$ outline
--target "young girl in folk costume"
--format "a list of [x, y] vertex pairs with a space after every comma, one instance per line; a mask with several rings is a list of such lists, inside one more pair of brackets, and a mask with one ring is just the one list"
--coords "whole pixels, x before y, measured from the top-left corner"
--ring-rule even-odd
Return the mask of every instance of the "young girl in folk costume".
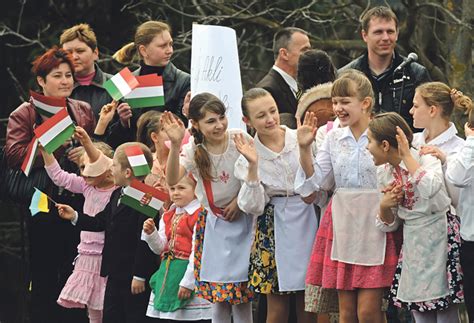
[[242, 100], [242, 110], [246, 124], [257, 131], [253, 142], [244, 139], [242, 134], [235, 137], [236, 146], [242, 155], [236, 163], [236, 176], [245, 182], [239, 194], [239, 204], [244, 212], [258, 216], [257, 222], [256, 239], [252, 248], [250, 273], [251, 283], [257, 292], [267, 294], [267, 322], [288, 322], [290, 293], [296, 293], [297, 311], [298, 322], [314, 322], [315, 318], [313, 314], [304, 311], [304, 294], [306, 270], [318, 224], [313, 201], [316, 195], [311, 192], [304, 198], [294, 192], [294, 182], [299, 162], [296, 131], [281, 125], [277, 106], [270, 93], [260, 88], [255, 88], [246, 92]]
[[456, 91], [455, 95], [463, 96], [461, 105], [468, 111], [468, 121], [464, 127], [466, 137], [466, 141], [460, 151], [449, 160], [446, 172], [446, 177], [448, 182], [460, 187], [460, 198], [457, 210], [461, 220], [460, 234], [462, 238], [462, 242], [460, 251], [461, 263], [463, 271], [463, 282], [464, 286], [465, 302], [469, 317], [471, 323], [474, 319], [474, 199], [474, 133], [474, 108], [472, 100], [466, 96], [464, 96]]
[[[452, 91], [450, 87], [443, 83], [439, 82], [429, 82], [421, 85], [416, 88], [415, 95], [413, 101], [413, 106], [410, 111], [413, 117], [414, 128], [423, 129], [423, 132], [414, 134], [412, 144], [414, 148], [419, 149], [421, 154], [430, 154], [436, 157], [441, 161], [444, 171], [446, 170], [448, 157], [453, 155], [460, 151], [465, 141], [457, 135], [455, 124], [449, 121], [455, 108], [463, 108], [467, 97], [463, 95], [458, 95], [456, 90]], [[446, 185], [454, 207], [457, 207], [459, 196], [459, 189], [447, 182]]]
[[150, 279], [152, 291], [146, 316], [172, 321], [191, 321], [210, 322], [212, 315], [210, 302], [194, 296], [195, 279], [194, 274], [194, 259], [190, 258], [192, 251], [192, 240], [195, 224], [200, 213], [206, 212], [196, 198], [194, 192], [196, 183], [191, 176], [183, 176], [177, 184], [170, 187], [170, 192], [173, 203], [169, 211], [165, 212], [159, 221], [159, 230], [155, 230], [155, 223], [153, 219], [149, 219], [144, 223], [142, 239], [146, 241], [153, 252], [162, 256], [161, 268]]
[[[85, 151], [80, 161], [81, 176], [63, 171], [53, 155], [48, 154], [42, 148], [41, 152], [45, 163], [45, 169], [55, 185], [62, 187], [73, 193], [80, 193], [84, 195], [85, 199], [83, 210], [92, 216], [103, 210], [109, 200], [112, 193], [116, 188], [111, 171], [113, 153], [111, 148], [103, 143], [93, 143], [82, 127], [76, 127], [75, 137], [81, 142]], [[75, 261], [74, 270], [61, 292], [57, 301], [61, 306], [69, 308], [82, 308], [87, 307], [90, 323], [102, 323], [102, 314], [106, 282], [106, 278], [100, 276], [100, 271], [102, 259], [102, 251], [104, 244], [104, 232], [96, 232], [82, 231], [80, 236], [81, 240], [78, 246], [78, 256]]]
[[337, 289], [341, 322], [369, 321], [383, 322], [384, 318], [381, 308], [384, 289], [390, 286], [397, 262], [398, 256], [393, 233], [381, 233], [375, 225], [374, 217], [378, 211], [379, 195], [377, 188], [376, 168], [367, 149], [367, 129], [373, 104], [373, 91], [370, 81], [361, 72], [350, 70], [341, 75], [334, 83], [331, 92], [334, 110], [343, 128], [336, 128], [329, 132], [314, 161], [312, 157], [311, 147], [316, 131], [316, 121], [312, 113], [307, 114], [303, 124], [297, 129], [301, 165], [298, 170], [296, 182], [296, 192], [303, 192], [310, 187], [314, 190], [331, 190], [335, 185], [335, 193], [322, 219], [318, 230], [306, 276], [306, 292], [317, 297], [321, 287], [331, 289]]
[[412, 139], [411, 129], [401, 116], [395, 113], [387, 113], [375, 116], [369, 125], [369, 140], [368, 149], [373, 156], [374, 162], [378, 167], [378, 181], [384, 192], [377, 218], [378, 225], [382, 231], [393, 231], [403, 219], [403, 248], [389, 297], [397, 305], [411, 309], [417, 323], [432, 322], [459, 322], [457, 306], [452, 303], [460, 303], [464, 297], [459, 282], [459, 274], [454, 254], [458, 252], [457, 248], [447, 248], [453, 242], [454, 232], [449, 226], [446, 215], [449, 210], [450, 200], [444, 183], [441, 162], [430, 155], [422, 155], [410, 146]]
[[180, 144], [186, 130], [181, 122], [166, 112], [162, 118], [163, 126], [171, 141], [166, 174], [168, 185], [175, 185], [186, 172], [190, 172], [197, 180], [196, 194], [199, 200], [207, 208], [207, 215], [201, 214], [196, 224], [195, 249], [196, 292], [198, 296], [213, 302], [213, 322], [231, 322], [231, 312], [234, 322], [243, 322], [247, 323], [252, 321], [251, 302], [253, 294], [248, 285], [248, 272], [251, 246], [253, 241], [253, 217], [242, 212], [237, 204], [237, 197], [242, 185], [241, 181], [234, 176], [234, 164], [240, 155], [231, 136], [245, 133], [238, 129], [227, 129], [228, 122], [225, 113], [225, 106], [218, 98], [209, 93], [200, 93], [191, 100], [189, 108], [189, 116], [192, 126], [191, 130], [194, 139], [184, 146], [180, 155]]

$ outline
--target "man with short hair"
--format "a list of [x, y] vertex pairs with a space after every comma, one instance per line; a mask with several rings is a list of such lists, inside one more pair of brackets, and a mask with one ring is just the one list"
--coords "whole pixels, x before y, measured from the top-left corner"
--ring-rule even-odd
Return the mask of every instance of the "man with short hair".
[[409, 112], [412, 106], [415, 88], [422, 83], [430, 81], [430, 77], [426, 68], [415, 62], [406, 65], [400, 70], [395, 71], [397, 67], [404, 62], [407, 58], [400, 55], [395, 49], [399, 31], [398, 20], [394, 12], [389, 7], [379, 6], [370, 9], [361, 17], [361, 31], [362, 37], [367, 46], [367, 50], [364, 54], [340, 69], [339, 73], [351, 68], [362, 71], [371, 81], [375, 96], [375, 103], [373, 111], [379, 113], [393, 111], [399, 113], [413, 129], [413, 119]]
[[296, 112], [297, 106], [298, 87], [296, 79], [298, 61], [301, 54], [311, 48], [311, 46], [307, 32], [299, 28], [293, 27], [287, 27], [275, 33], [273, 41], [273, 48], [275, 63], [268, 73], [256, 86], [263, 88], [270, 92], [277, 104], [280, 113], [289, 113], [294, 116]]
[[98, 119], [101, 108], [105, 105], [112, 102], [112, 98], [103, 87], [103, 83], [111, 77], [111, 75], [103, 72], [96, 63], [98, 59], [99, 55], [96, 36], [91, 27], [87, 24], [79, 24], [63, 31], [60, 37], [60, 44], [62, 48], [71, 53], [73, 57], [75, 70], [74, 77], [75, 81], [73, 91], [70, 97], [75, 99], [84, 101], [90, 104], [96, 118]]

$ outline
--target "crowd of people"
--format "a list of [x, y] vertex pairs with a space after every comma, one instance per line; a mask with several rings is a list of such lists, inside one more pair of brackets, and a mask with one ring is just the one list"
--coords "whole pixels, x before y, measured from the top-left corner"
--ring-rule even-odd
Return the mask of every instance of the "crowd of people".
[[[361, 19], [361, 35], [368, 48], [363, 55], [337, 71], [328, 53], [312, 48], [306, 31], [291, 26], [275, 33], [273, 47], [275, 63], [266, 76], [251, 89], [244, 91], [240, 108], [248, 131], [229, 128], [224, 102], [210, 92], [190, 94], [190, 76], [172, 64], [173, 41], [169, 24], [150, 20], [137, 27], [134, 41], [123, 46], [112, 57], [126, 66], [138, 58], [140, 67], [132, 73], [137, 76], [156, 74], [163, 78], [165, 104], [161, 107], [132, 109], [126, 101], [114, 101], [102, 84], [112, 77], [99, 68], [97, 39], [89, 24], [78, 24], [64, 31], [57, 45], [34, 59], [32, 71], [42, 96], [66, 99], [66, 110], [76, 126], [73, 137], [51, 155], [40, 145], [32, 172], [45, 172], [49, 179], [44, 192], [55, 201], [48, 213], [40, 213], [27, 220], [30, 251], [31, 289], [31, 323], [81, 322], [104, 323], [173, 322], [193, 321], [223, 323], [327, 322], [326, 312], [341, 322], [397, 322], [397, 312], [411, 313], [416, 322], [459, 322], [459, 304], [465, 303], [470, 322], [474, 322], [474, 116], [472, 99], [443, 83], [431, 81], [425, 66], [407, 60], [395, 49], [399, 29], [397, 17], [390, 8], [381, 6], [368, 9]], [[10, 168], [19, 168], [25, 159], [36, 128], [49, 118], [39, 113], [32, 98], [10, 113], [4, 154]], [[168, 194], [154, 219], [121, 202], [131, 184], [139, 181]], [[130, 148], [139, 149], [152, 172], [137, 177], [126, 153]], [[450, 118], [455, 108], [466, 112], [465, 139], [460, 137]], [[251, 302], [259, 300], [256, 318]]]

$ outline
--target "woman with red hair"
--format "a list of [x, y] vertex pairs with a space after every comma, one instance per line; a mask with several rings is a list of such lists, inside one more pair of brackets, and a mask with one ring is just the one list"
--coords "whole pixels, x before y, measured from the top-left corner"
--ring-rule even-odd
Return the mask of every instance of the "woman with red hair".
[[[74, 258], [77, 253], [75, 249], [79, 241], [79, 233], [66, 221], [60, 220], [57, 214], [56, 208], [52, 208], [49, 213], [39, 213], [33, 217], [26, 217], [30, 244], [30, 269], [32, 281], [31, 290], [31, 322], [75, 322], [73, 318], [64, 316], [56, 302], [61, 288], [72, 271], [72, 265]], [[53, 47], [34, 60], [32, 71], [43, 95], [52, 98], [66, 98], [66, 107], [70, 116], [76, 124], [92, 135], [95, 125], [95, 120], [89, 104], [68, 98], [73, 88], [73, 81], [74, 65], [71, 57], [65, 50]], [[24, 102], [10, 114], [6, 133], [5, 156], [10, 168], [19, 168], [27, 155], [27, 148], [34, 136], [34, 129], [49, 117], [40, 114], [31, 97], [28, 102]], [[44, 192], [60, 203], [71, 203], [78, 207], [82, 208], [83, 200], [71, 193], [55, 186], [50, 181]], [[54, 153], [62, 168], [71, 172], [77, 171], [77, 165], [69, 160], [67, 151], [74, 146], [74, 141], [69, 141]], [[42, 158], [37, 158], [31, 172], [44, 172]], [[20, 209], [25, 207], [19, 204]]]

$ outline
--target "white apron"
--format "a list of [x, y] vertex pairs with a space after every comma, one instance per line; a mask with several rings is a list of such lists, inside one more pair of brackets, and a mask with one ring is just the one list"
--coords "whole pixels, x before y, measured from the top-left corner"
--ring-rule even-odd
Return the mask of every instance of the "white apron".
[[397, 298], [405, 302], [418, 302], [427, 301], [447, 296], [449, 292], [447, 278], [447, 219], [446, 212], [439, 212], [439, 213], [424, 215], [414, 219], [405, 219], [403, 230], [403, 256], [402, 269], [397, 294]]
[[350, 264], [369, 266], [383, 265], [385, 259], [386, 243], [386, 234], [377, 228], [375, 224], [380, 202], [381, 193], [375, 189], [359, 189], [341, 188], [336, 190], [332, 200], [333, 238], [331, 260], [338, 261]]
[[249, 274], [250, 252], [254, 237], [253, 228], [254, 218], [242, 212], [234, 221], [229, 222], [217, 217], [208, 209], [204, 236], [203, 251], [202, 255], [200, 277], [202, 281], [224, 283], [229, 283], [244, 282], [249, 280]]
[[271, 198], [270, 202], [274, 207], [275, 257], [278, 276], [279, 292], [305, 290], [305, 278], [308, 264], [311, 254], [312, 248], [318, 225], [318, 223], [313, 204], [307, 204], [303, 202], [300, 195], [288, 197], [275, 197]]

